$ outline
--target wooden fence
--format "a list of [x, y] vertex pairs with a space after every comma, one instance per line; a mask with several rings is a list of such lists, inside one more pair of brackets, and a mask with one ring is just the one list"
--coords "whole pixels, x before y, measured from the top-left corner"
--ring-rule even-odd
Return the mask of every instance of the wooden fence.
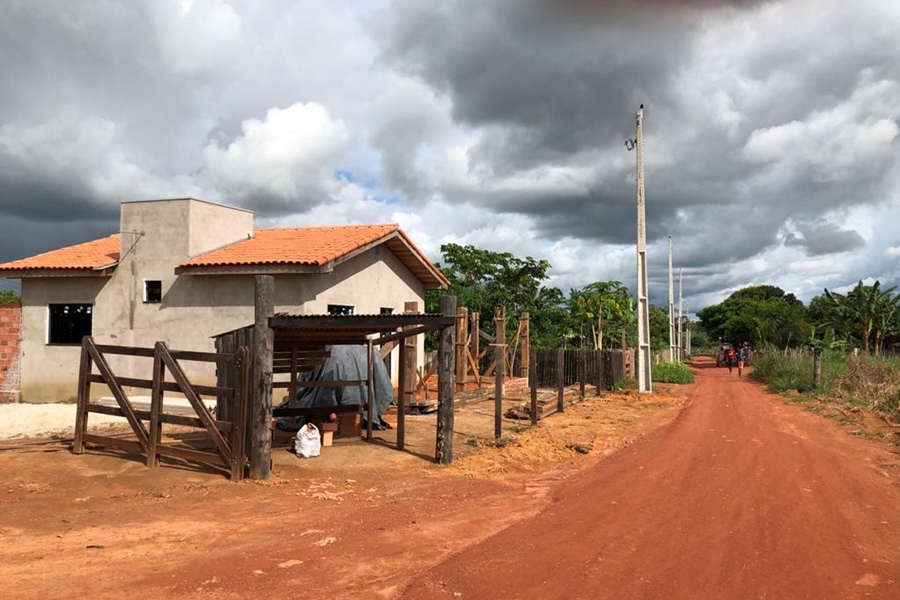
[[[247, 347], [239, 347], [232, 353], [215, 353], [169, 350], [165, 343], [159, 342], [152, 348], [99, 345], [89, 335], [83, 339], [80, 368], [73, 453], [82, 454], [86, 444], [115, 447], [146, 455], [147, 467], [158, 467], [160, 455], [224, 467], [235, 481], [242, 479], [247, 458], [246, 439], [250, 362]], [[196, 385], [189, 381], [178, 361], [214, 362], [221, 368], [228, 366], [236, 376], [230, 387]], [[162, 428], [164, 423], [201, 428], [207, 432], [216, 452], [206, 452], [162, 443]], [[126, 439], [95, 434], [87, 431], [90, 412], [125, 417], [137, 439]], [[110, 355], [153, 358], [152, 377], [145, 379], [117, 376], [106, 358]], [[196, 416], [165, 413], [164, 408], [165, 391], [182, 393]], [[228, 420], [218, 420], [200, 399], [201, 394], [224, 399], [233, 410]], [[107, 384], [118, 406], [107, 406], [91, 402], [91, 386], [95, 383]], [[150, 411], [136, 409], [125, 391], [125, 387], [151, 390]], [[167, 372], [173, 381], [166, 381]], [[92, 372], [95, 365], [99, 373]]]
[[[583, 383], [595, 386], [600, 390], [612, 390], [616, 382], [628, 376], [628, 366], [634, 364], [633, 350], [569, 350], [554, 349], [550, 350], [532, 350], [536, 355], [536, 387], [555, 388], [559, 383], [560, 364], [559, 353], [563, 353], [562, 368], [562, 381], [564, 386]], [[522, 376], [519, 372], [514, 372], [512, 376]]]

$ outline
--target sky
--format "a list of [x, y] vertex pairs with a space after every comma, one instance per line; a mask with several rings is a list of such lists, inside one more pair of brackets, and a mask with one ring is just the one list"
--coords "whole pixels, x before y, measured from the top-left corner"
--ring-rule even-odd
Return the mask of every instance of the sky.
[[889, 0], [664, 1], [482, 0], [308, 1], [304, 0], [0, 0], [0, 263], [115, 233], [120, 202], [189, 196], [254, 210], [256, 227], [397, 222], [432, 261], [440, 261], [440, 245], [453, 243], [550, 261], [550, 284], [564, 291], [598, 281], [619, 280], [636, 289], [635, 155], [624, 142], [635, 137], [635, 112], [642, 103], [650, 302], [664, 306], [668, 297], [668, 237], [672, 237], [675, 270], [682, 270], [685, 312], [695, 312], [748, 285], [774, 284], [806, 301], [828, 289], [842, 292], [859, 281], [900, 285], [900, 2]]

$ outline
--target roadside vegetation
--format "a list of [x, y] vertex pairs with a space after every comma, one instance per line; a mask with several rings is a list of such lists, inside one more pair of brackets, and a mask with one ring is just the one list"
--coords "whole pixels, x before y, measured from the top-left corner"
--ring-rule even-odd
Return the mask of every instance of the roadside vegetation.
[[855, 356], [844, 351], [823, 351], [821, 355], [821, 379], [818, 387], [813, 385], [813, 352], [809, 350], [793, 351], [768, 351], [754, 359], [752, 377], [766, 384], [772, 391], [785, 394], [790, 401], [803, 403], [810, 410], [837, 418], [844, 424], [853, 426], [856, 433], [884, 439], [900, 444], [900, 358], [862, 354]]
[[669, 361], [655, 365], [652, 369], [652, 378], [653, 382], [666, 383], [689, 384], [694, 382], [694, 374], [690, 367], [683, 363]]

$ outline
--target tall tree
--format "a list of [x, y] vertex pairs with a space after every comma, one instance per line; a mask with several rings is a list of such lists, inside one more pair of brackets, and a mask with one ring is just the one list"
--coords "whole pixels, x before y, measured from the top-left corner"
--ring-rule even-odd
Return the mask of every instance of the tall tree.
[[787, 294], [778, 287], [765, 285], [763, 286], [752, 286], [735, 292], [720, 304], [707, 307], [698, 312], [697, 315], [712, 340], [718, 340], [737, 344], [749, 342], [756, 346], [773, 345], [781, 347], [800, 345], [810, 335], [805, 306], [792, 294]]
[[626, 286], [618, 281], [598, 281], [581, 288], [574, 288], [570, 290], [568, 306], [573, 328], [576, 334], [583, 335], [589, 334], [594, 348], [618, 346], [623, 332], [630, 338], [630, 331], [636, 324], [636, 315], [633, 301]]
[[493, 332], [494, 328], [493, 319], [497, 308], [505, 306], [507, 313], [507, 327], [513, 332], [518, 326], [518, 317], [523, 312], [529, 312], [532, 320], [532, 341], [536, 345], [562, 341], [555, 339], [565, 328], [564, 295], [556, 288], [542, 286], [548, 278], [549, 262], [528, 257], [521, 259], [508, 252], [501, 253], [480, 249], [470, 245], [463, 246], [451, 243], [440, 246], [443, 262], [436, 264], [452, 283], [448, 292], [430, 292], [426, 296], [426, 310], [432, 312], [437, 310], [440, 294], [445, 293], [455, 294], [458, 299], [458, 305], [467, 307], [470, 312], [478, 312], [481, 330]]

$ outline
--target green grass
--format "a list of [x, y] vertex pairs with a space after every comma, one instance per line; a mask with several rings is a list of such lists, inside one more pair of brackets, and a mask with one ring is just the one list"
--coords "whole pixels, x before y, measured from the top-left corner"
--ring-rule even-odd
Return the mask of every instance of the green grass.
[[680, 362], [662, 362], [652, 368], [652, 378], [653, 382], [687, 384], [694, 382], [694, 374], [690, 367]]
[[838, 351], [822, 352], [822, 379], [818, 388], [813, 386], [813, 354], [804, 352], [784, 353], [775, 350], [754, 358], [752, 377], [766, 384], [773, 391], [778, 393], [799, 392], [795, 400], [803, 402], [817, 401], [850, 409], [862, 409], [886, 416], [895, 420], [900, 419], [900, 359], [869, 356], [852, 357]]

